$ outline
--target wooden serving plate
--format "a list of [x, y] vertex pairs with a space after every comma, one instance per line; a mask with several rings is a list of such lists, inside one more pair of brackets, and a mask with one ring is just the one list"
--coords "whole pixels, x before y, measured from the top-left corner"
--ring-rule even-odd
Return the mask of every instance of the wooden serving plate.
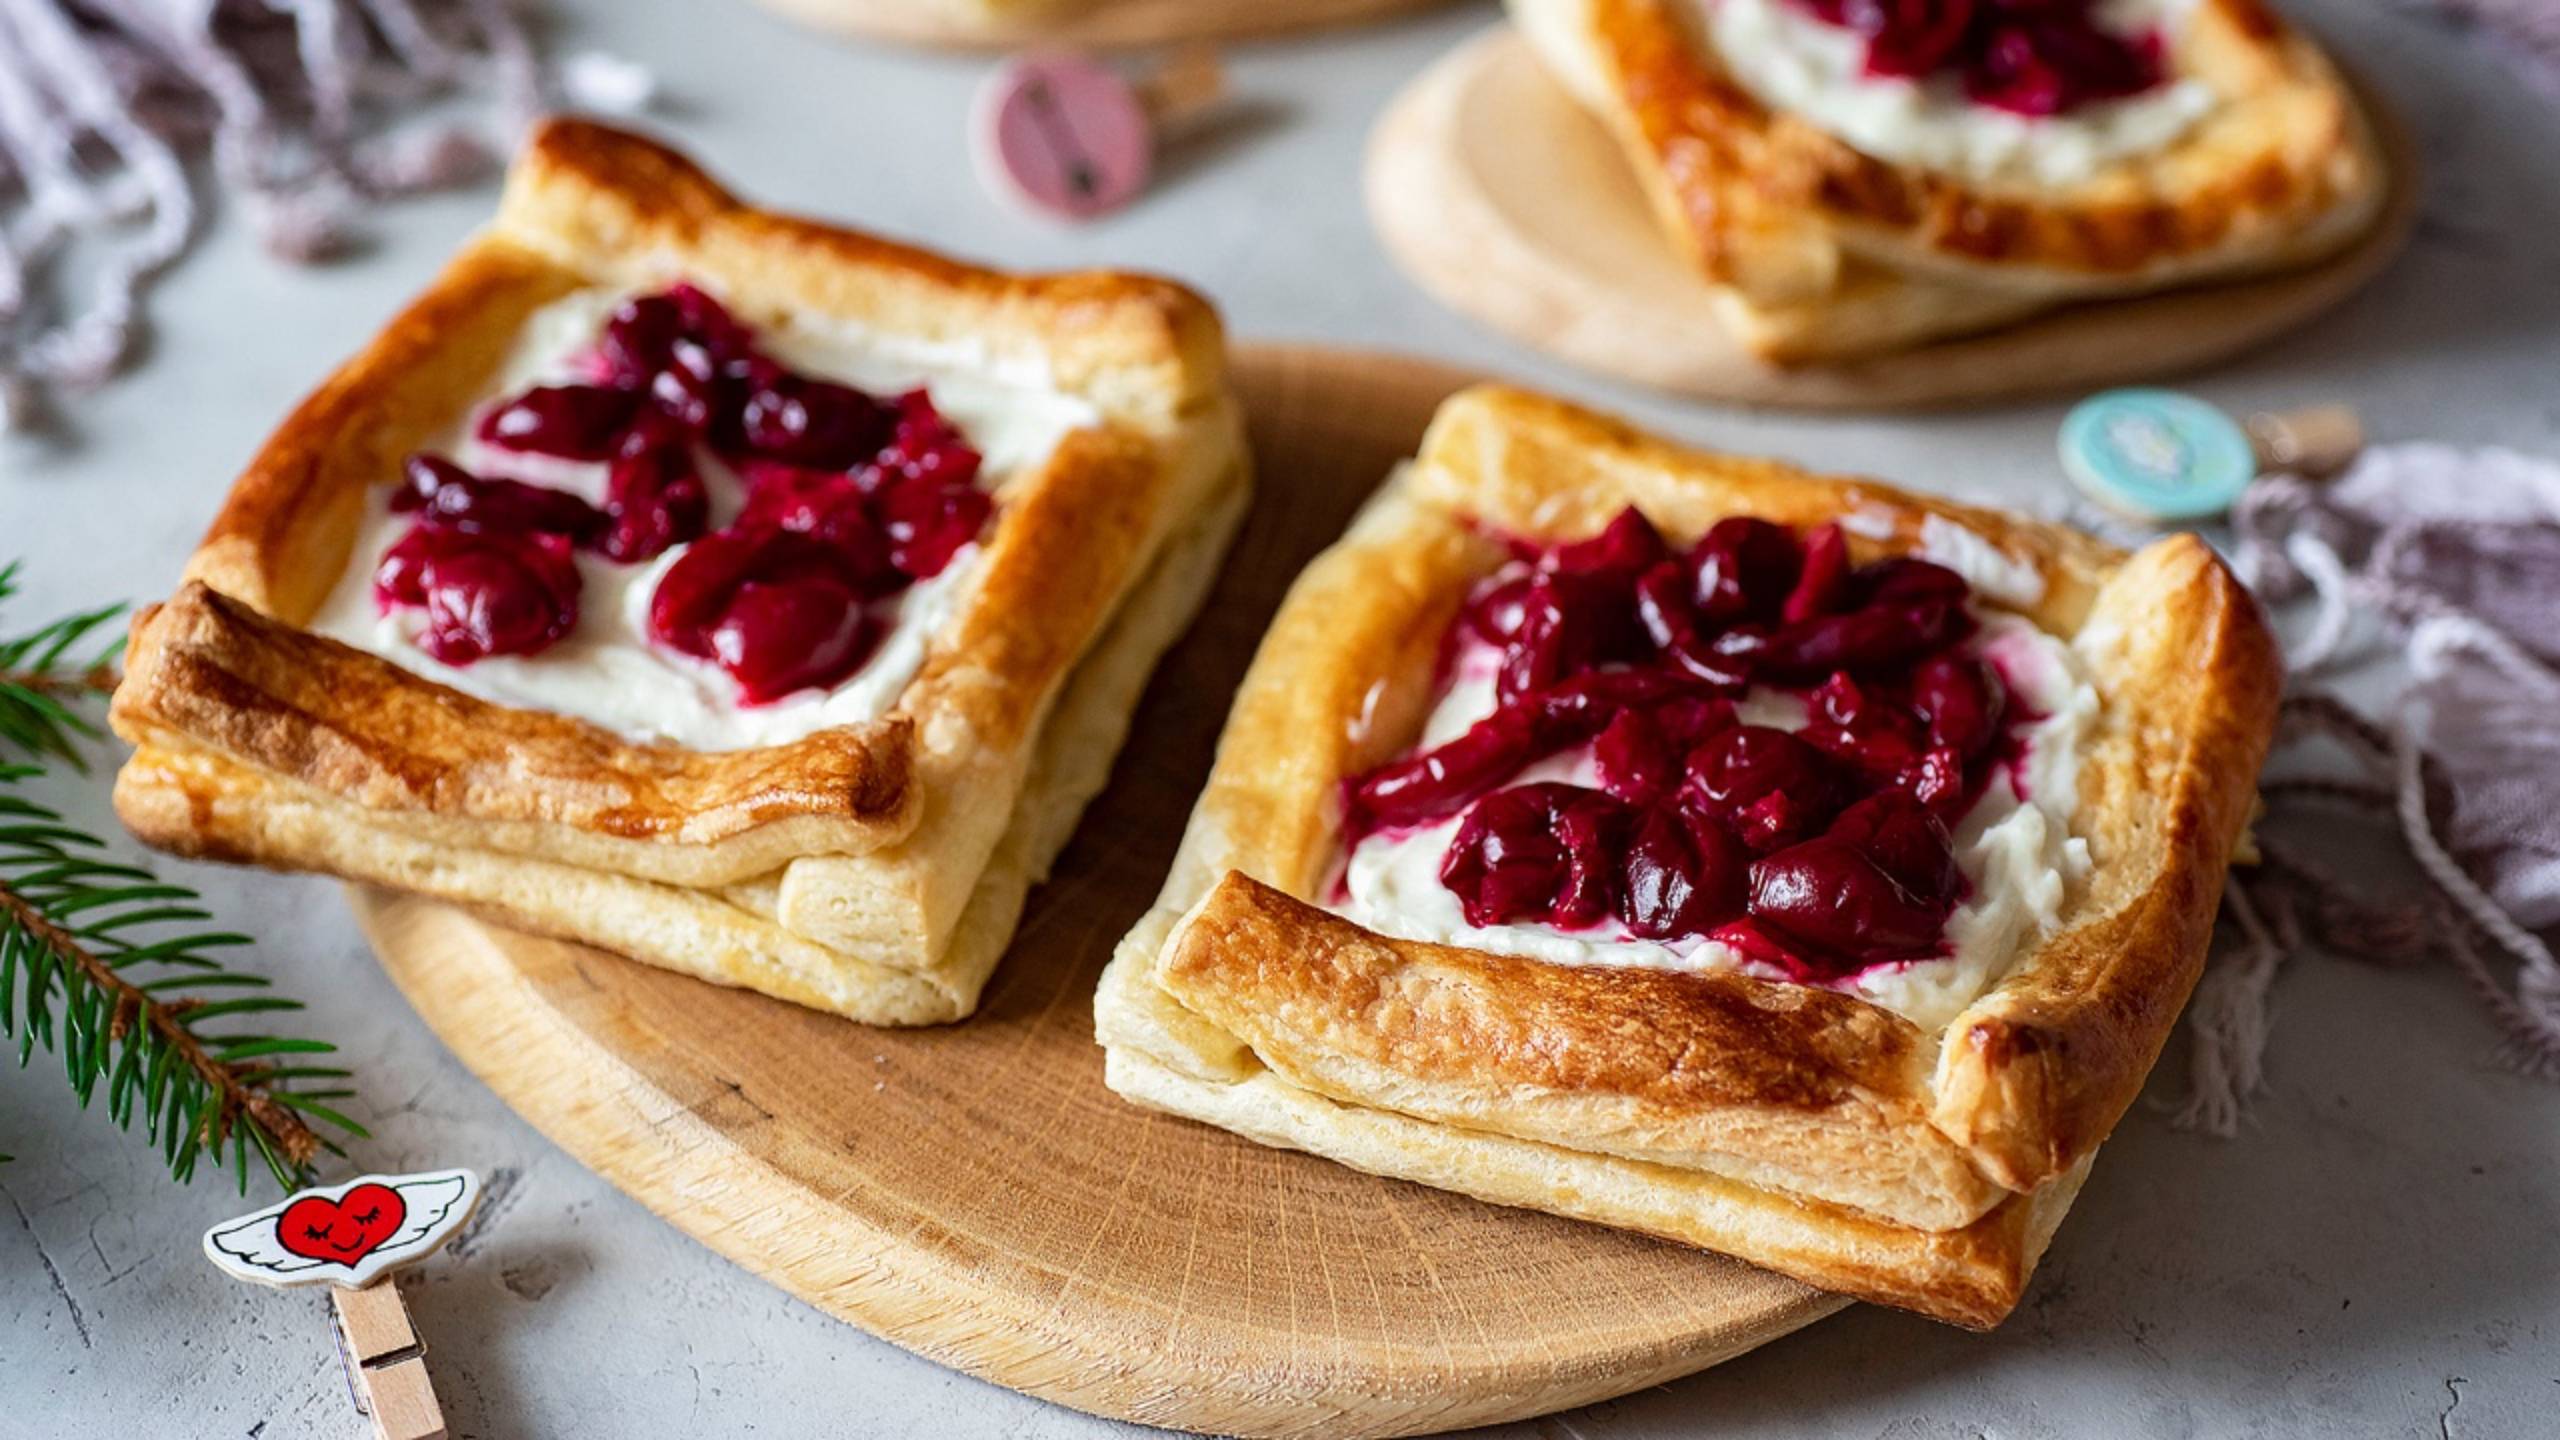
[[804, 1300], [935, 1361], [1078, 1409], [1154, 1424], [1254, 1435], [1390, 1435], [1514, 1419], [1622, 1394], [1713, 1365], [1847, 1303], [1735, 1260], [1384, 1179], [1133, 1107], [1105, 1090], [1089, 1000], [1113, 943], [1153, 900], [1206, 771], [1229, 699], [1286, 585], [1415, 443], [1438, 400], [1474, 377], [1426, 362], [1311, 347], [1260, 347], [1238, 356], [1259, 476], [1256, 503], [1205, 615], [1157, 672], [1113, 777], [1024, 919], [976, 1018], [934, 1030], [880, 1030], [482, 922], [454, 908], [373, 889], [350, 894], [384, 967], [433, 1029], [491, 1088], [565, 1150], [699, 1240]]
[[769, 10], [805, 24], [854, 36], [954, 48], [997, 48], [1036, 44], [1128, 48], [1188, 41], [1263, 38], [1294, 32], [1356, 24], [1441, 3], [1447, 0], [1086, 0], [1054, 6], [1059, 13], [1046, 17], [989, 22], [953, 15], [950, 0], [759, 0]]
[[1384, 245], [1410, 278], [1451, 309], [1560, 360], [1612, 376], [1708, 400], [1825, 409], [1907, 408], [1959, 404], [2159, 378], [2226, 359], [2312, 320], [2368, 283], [2406, 243], [2418, 209], [2417, 158], [2405, 131], [2367, 89], [2362, 95], [2382, 137], [2393, 188], [2378, 223], [2348, 250], [2316, 266], [2282, 275], [2069, 307], [1988, 332], [1860, 361], [1778, 366], [1746, 353], [1721, 326], [1708, 284], [1667, 239], [1614, 138], [1545, 72], [1528, 42], [1506, 24], [1465, 43], [1415, 79], [1391, 103], [1372, 133], [1366, 168], [1367, 204]]

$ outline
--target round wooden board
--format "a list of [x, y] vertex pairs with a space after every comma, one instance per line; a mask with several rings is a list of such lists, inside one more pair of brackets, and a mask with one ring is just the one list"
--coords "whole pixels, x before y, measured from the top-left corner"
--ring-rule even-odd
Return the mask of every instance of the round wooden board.
[[988, 22], [953, 13], [966, 0], [759, 0], [767, 8], [795, 21], [853, 36], [955, 48], [997, 48], [1030, 45], [1074, 45], [1105, 48], [1132, 48], [1188, 41], [1252, 39], [1367, 22], [1447, 0], [1091, 0], [1061, 16]]
[[2394, 187], [2379, 222], [2350, 249], [2317, 266], [2283, 275], [2070, 307], [1993, 331], [1855, 362], [1778, 367], [1744, 352], [1719, 322], [1709, 286], [1667, 240], [1614, 138], [1547, 75], [1527, 41], [1505, 24], [1466, 43], [1424, 72], [1391, 102], [1371, 136], [1365, 179], [1370, 213], [1385, 246], [1413, 281], [1452, 309], [1553, 357], [1608, 375], [1714, 401], [1826, 409], [1908, 408], [1960, 404], [2163, 377], [2225, 359], [2311, 320], [2368, 283], [2405, 244], [2418, 207], [2415, 149], [2385, 107], [2366, 96], [2384, 140]]
[[1714, 1364], [1838, 1309], [1844, 1301], [1719, 1256], [1354, 1172], [1131, 1106], [1105, 1090], [1089, 1000], [1112, 944], [1152, 901], [1209, 764], [1228, 700], [1287, 584], [1416, 442], [1437, 401], [1474, 377], [1426, 362], [1312, 347], [1258, 347], [1237, 357], [1259, 474], [1257, 502], [1202, 619], [1159, 668], [1113, 778], [1029, 910], [976, 1018], [951, 1028], [882, 1031], [483, 922], [453, 908], [377, 890], [350, 891], [381, 962], [427, 1022], [491, 1088], [565, 1150], [702, 1242], [805, 1300], [940, 1363], [1080, 1409], [1153, 1424], [1254, 1435], [1386, 1435], [1495, 1422], [1621, 1395]]

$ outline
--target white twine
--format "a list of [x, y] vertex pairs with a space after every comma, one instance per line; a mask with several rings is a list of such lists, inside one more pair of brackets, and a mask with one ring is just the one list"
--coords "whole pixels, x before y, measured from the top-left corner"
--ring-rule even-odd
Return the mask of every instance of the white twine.
[[[310, 262], [341, 251], [365, 203], [467, 183], [488, 172], [496, 154], [487, 139], [463, 122], [395, 123], [399, 111], [461, 87], [493, 93], [508, 143], [543, 110], [550, 87], [523, 20], [505, 0], [0, 0], [0, 430], [29, 423], [46, 391], [97, 384], [121, 367], [131, 350], [147, 286], [194, 242], [200, 213], [182, 158], [201, 144], [211, 151], [213, 175], [240, 203], [271, 253]], [[616, 114], [647, 104], [653, 87], [645, 71], [607, 57], [586, 57], [566, 98]], [[94, 278], [80, 297], [58, 297], [58, 280], [84, 249], [78, 269]]]
[[[2385, 817], [2426, 887], [2402, 909], [2378, 908], [2326, 874], [2263, 842], [2264, 862], [2255, 873], [2235, 872], [2225, 900], [2238, 939], [2209, 970], [2190, 1009], [2190, 1092], [2174, 1123], [2220, 1135], [2236, 1134], [2263, 1079], [2272, 985], [2285, 953], [2309, 944], [2378, 961], [2440, 960], [2451, 965], [2491, 1011], [2504, 1037], [2499, 1058], [2525, 1073], [2560, 1080], [2560, 966], [2547, 943], [2514, 915], [2457, 856], [2445, 837], [2463, 782], [2422, 744], [2417, 724], [2440, 698], [2439, 728], [2479, 744], [2485, 725], [2497, 744], [2477, 755], [2449, 753], [2478, 767], [2512, 764], [2529, 800], [2488, 818], [2548, 836], [2560, 818], [2560, 673], [2523, 638], [2427, 588], [2420, 538], [2478, 544], [2560, 525], [2560, 466], [2507, 452], [2412, 445], [2372, 451], [2349, 476], [2322, 490], [2286, 475], [2260, 481], [2234, 512], [2235, 568], [2268, 601], [2308, 595], [2314, 607], [2307, 630], [2287, 656], [2294, 680], [2340, 664], [2359, 614], [2369, 612], [2397, 633], [2414, 681], [2392, 729], [2372, 725], [2333, 700], [2297, 691], [2284, 705], [2280, 753], [2324, 737], [2338, 746], [2361, 780], [2271, 780], [2262, 789], [2272, 811], [2297, 803], [2340, 805]], [[2550, 857], [2504, 855], [2500, 883], [2522, 898], [2551, 887]], [[2306, 895], [2316, 922], [2305, 934], [2287, 897]], [[2465, 846], [2482, 843], [2482, 820], [2471, 819]], [[2500, 724], [2532, 726], [2530, 734], [2506, 734]], [[2551, 785], [2548, 806], [2530, 786]]]

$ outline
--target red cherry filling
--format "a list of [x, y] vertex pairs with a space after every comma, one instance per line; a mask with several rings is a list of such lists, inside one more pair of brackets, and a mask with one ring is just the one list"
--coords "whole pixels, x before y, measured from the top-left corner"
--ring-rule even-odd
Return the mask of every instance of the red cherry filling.
[[734, 529], [700, 539], [670, 566], [653, 595], [648, 616], [651, 637], [682, 653], [714, 661], [735, 678], [749, 703], [763, 703], [805, 688], [832, 685], [858, 669], [878, 640], [878, 625], [864, 612], [858, 581], [834, 547], [792, 531]]
[[427, 622], [416, 643], [426, 654], [446, 664], [464, 665], [489, 656], [534, 654], [568, 633], [576, 623], [581, 582], [567, 536], [537, 531], [486, 533], [428, 519], [417, 524], [381, 558], [374, 576], [376, 600], [384, 608], [423, 608]]
[[783, 373], [748, 390], [739, 413], [739, 437], [749, 451], [794, 465], [824, 470], [845, 470], [877, 456], [893, 436], [894, 414], [872, 396], [848, 386]]
[[477, 426], [478, 438], [500, 447], [586, 461], [608, 459], [639, 408], [640, 397], [633, 391], [586, 385], [536, 386], [489, 410]]
[[[393, 509], [420, 512], [420, 524], [384, 557], [382, 603], [427, 607], [429, 652], [457, 664], [492, 653], [530, 653], [563, 635], [575, 620], [576, 571], [547, 565], [553, 539], [585, 546], [618, 563], [637, 563], [690, 543], [652, 598], [651, 633], [661, 644], [722, 665], [752, 703], [845, 678], [869, 656], [883, 626], [863, 608], [943, 571], [985, 529], [994, 501], [976, 485], [982, 458], [921, 389], [885, 401], [852, 387], [797, 374], [762, 353], [752, 332], [706, 292], [683, 284], [623, 303], [606, 322], [584, 373], [596, 383], [536, 386], [489, 409], [476, 433], [493, 446], [609, 464], [601, 510], [566, 493], [509, 480], [478, 478], [436, 457], [413, 456]], [[705, 446], [734, 462], [749, 491], [742, 514], [728, 531], [706, 537], [710, 510], [698, 453]]]
[[2032, 116], [2056, 115], [2090, 102], [2126, 97], [2157, 86], [2164, 76], [2159, 35], [2122, 36], [2099, 26], [2096, 0], [1796, 0], [1817, 18], [1855, 32], [1866, 39], [1865, 69], [1872, 75], [1918, 78], [1943, 71], [1958, 74], [1969, 100], [1989, 107]]
[[421, 521], [476, 532], [546, 532], [583, 540], [597, 533], [606, 518], [579, 498], [565, 492], [505, 479], [476, 477], [451, 462], [418, 453], [403, 461], [404, 488], [393, 493], [389, 507], [396, 513], [415, 513]]
[[1594, 924], [1611, 912], [1614, 873], [1628, 815], [1624, 806], [1599, 792], [1565, 784], [1543, 783], [1515, 787], [1479, 800], [1462, 823], [1441, 867], [1442, 882], [1458, 896], [1468, 922], [1479, 927], [1531, 919], [1569, 928]]
[[[2002, 753], [2003, 726], [2021, 723], [1990, 670], [1960, 649], [1973, 630], [1967, 584], [1951, 570], [1904, 556], [1855, 565], [1841, 530], [1825, 525], [1803, 539], [1761, 520], [1725, 520], [1682, 555], [1631, 510], [1591, 539], [1545, 550], [1519, 548], [1516, 563], [1476, 590], [1454, 624], [1454, 636], [1496, 648], [1496, 708], [1458, 738], [1355, 777], [1344, 789], [1347, 844], [1381, 827], [1427, 824], [1463, 813], [1440, 873], [1470, 922], [1588, 926], [1611, 914], [1633, 935], [1666, 941], [1710, 935], [1796, 978], [1830, 979], [1867, 966], [1936, 954], [1963, 887], [1947, 829], [1980, 792]], [[1737, 722], [1734, 697], [1754, 685], [1803, 697], [1808, 721], [1800, 732]], [[1508, 783], [1531, 763], [1586, 744], [1597, 787]]]
[[1751, 859], [1729, 832], [1720, 825], [1682, 809], [1657, 808], [1645, 811], [1625, 852], [1617, 912], [1632, 933], [1647, 938], [1667, 939], [1702, 933], [1744, 912]]
[[683, 435], [662, 424], [637, 426], [625, 435], [609, 468], [604, 512], [607, 522], [596, 546], [607, 558], [626, 564], [646, 560], [702, 536], [708, 525], [708, 496], [693, 454]]
[[1857, 969], [1859, 964], [1929, 956], [1938, 949], [1949, 907], [1914, 894], [1868, 857], [1843, 840], [1825, 835], [1755, 861], [1750, 870], [1750, 914], [1820, 952], [1852, 959], [1841, 971]]

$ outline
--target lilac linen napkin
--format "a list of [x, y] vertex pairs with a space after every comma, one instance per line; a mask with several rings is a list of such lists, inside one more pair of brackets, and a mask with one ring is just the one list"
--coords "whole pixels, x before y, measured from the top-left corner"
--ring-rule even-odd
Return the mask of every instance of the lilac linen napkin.
[[[2254, 484], [2232, 517], [2237, 568], [2271, 606], [2299, 599], [2309, 606], [2308, 624], [2288, 655], [2290, 678], [2275, 758], [2265, 782], [2259, 865], [2236, 870], [2225, 900], [2237, 941], [2208, 973], [2190, 1012], [2193, 1093], [2181, 1121], [2220, 1134], [2234, 1133], [2261, 1074], [2271, 980], [2286, 954], [2304, 945], [2384, 963], [2446, 962], [2462, 974], [2499, 1023], [2505, 1058], [2526, 1072], [2560, 1080], [2560, 967], [2541, 931], [2560, 923], [2560, 464], [2511, 452], [2416, 444], [2376, 448], [2330, 485], [2279, 475]], [[2387, 646], [2405, 658], [2410, 680], [2377, 723], [2309, 683]], [[2360, 839], [2343, 818], [2358, 817], [2403, 854], [2412, 883], [2397, 897], [2340, 882], [2328, 856]], [[2297, 845], [2289, 819], [2307, 815], [2321, 821], [2318, 846]]]
[[313, 261], [343, 250], [352, 218], [366, 202], [468, 183], [491, 168], [489, 142], [463, 122], [403, 119], [457, 91], [495, 90], [512, 134], [554, 96], [607, 112], [637, 109], [649, 98], [646, 74], [606, 56], [573, 57], [555, 70], [541, 65], [514, 0], [0, 0], [0, 430], [30, 423], [53, 390], [97, 384], [121, 368], [131, 352], [143, 292], [195, 239], [200, 213], [186, 158], [209, 147], [216, 190], [243, 208], [272, 252], [290, 260]]

